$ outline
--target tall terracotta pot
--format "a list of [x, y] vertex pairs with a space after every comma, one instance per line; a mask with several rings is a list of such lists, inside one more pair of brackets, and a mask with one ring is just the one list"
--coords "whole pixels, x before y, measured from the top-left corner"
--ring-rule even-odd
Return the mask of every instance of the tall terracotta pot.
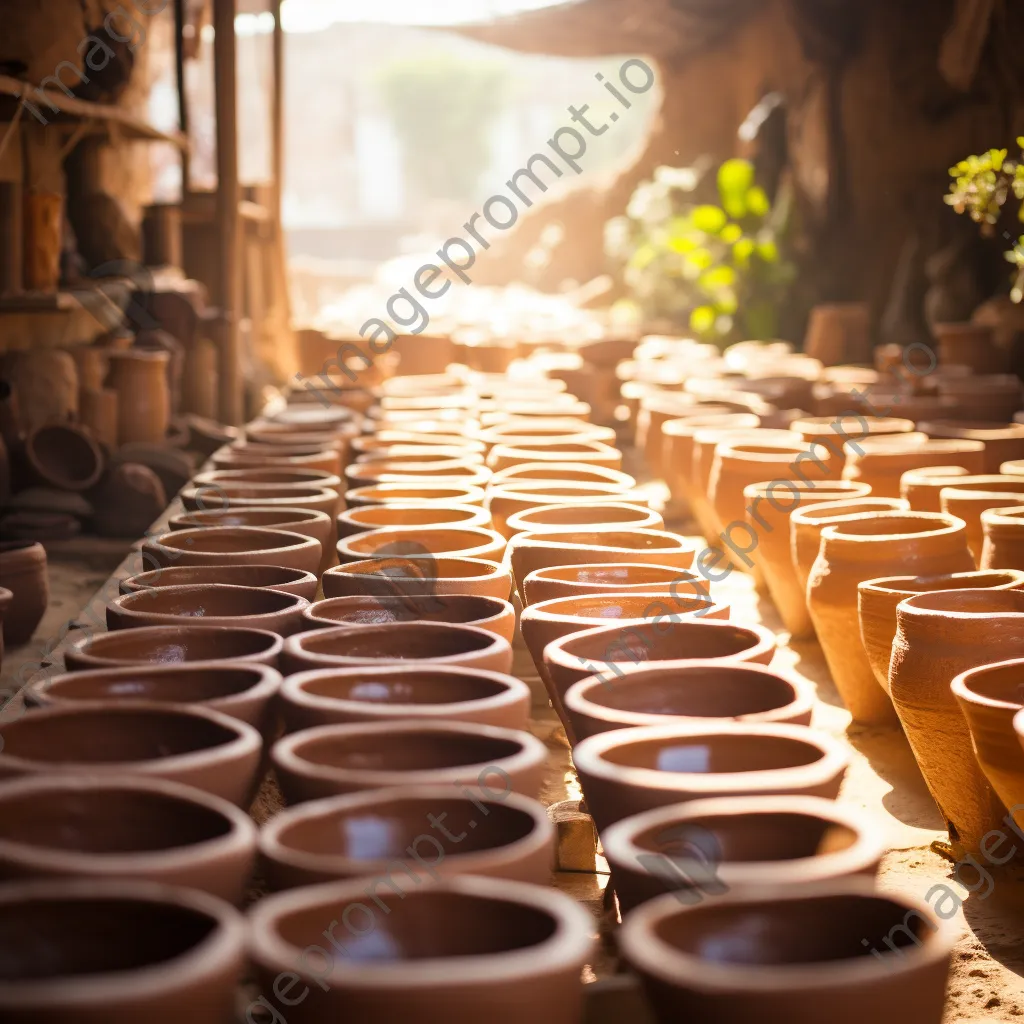
[[855, 363], [870, 363], [872, 352], [870, 313], [867, 303], [856, 302], [817, 305], [812, 309], [805, 340], [805, 353], [821, 361], [826, 366]]
[[981, 522], [984, 536], [980, 564], [982, 568], [1024, 568], [1024, 502], [1008, 507], [992, 508], [981, 513]]
[[897, 610], [897, 626], [889, 674], [890, 695], [927, 785], [947, 823], [951, 840], [970, 852], [978, 849], [985, 834], [999, 827], [1007, 812], [976, 761], [967, 724], [949, 685], [957, 675], [993, 660], [1024, 657], [1024, 590], [991, 591], [963, 590], [919, 595], [901, 602]]
[[700, 429], [756, 429], [760, 422], [759, 416], [751, 413], [704, 413], [667, 420], [661, 427], [663, 475], [673, 502], [686, 502], [693, 510], [696, 500], [696, 493], [692, 480], [692, 473], [695, 436]]
[[996, 477], [992, 483], [966, 483], [942, 488], [940, 492], [941, 510], [964, 520], [968, 531], [968, 543], [977, 564], [981, 565], [983, 555], [984, 531], [982, 516], [986, 511], [1010, 508], [1024, 503], [1024, 480], [1016, 480], [1010, 477]]
[[860, 516], [823, 529], [820, 550], [809, 577], [807, 595], [809, 611], [836, 687], [855, 721], [866, 724], [894, 722], [894, 713], [890, 701], [878, 685], [860, 636], [858, 612], [858, 587], [861, 582], [910, 568], [923, 575], [970, 571], [974, 566], [966, 542], [964, 522], [941, 514], [884, 512]]
[[981, 441], [985, 446], [985, 473], [992, 474], [999, 472], [999, 467], [1003, 462], [1024, 457], [1024, 424], [983, 421], [924, 421], [918, 425], [920, 430], [937, 439], [959, 439]]
[[847, 446], [846, 464], [842, 474], [844, 479], [861, 481], [871, 485], [873, 495], [879, 497], [900, 497], [900, 479], [906, 471], [933, 466], [959, 466], [974, 474], [980, 474], [984, 471], [985, 459], [984, 445], [981, 441], [961, 440], [931, 440], [921, 432], [866, 438]]
[[170, 423], [170, 395], [167, 373], [170, 356], [166, 351], [130, 349], [111, 353], [108, 385], [117, 392], [118, 416], [118, 440], [120, 444], [133, 442], [160, 443], [165, 439]]
[[857, 442], [867, 437], [911, 433], [914, 429], [914, 422], [908, 419], [888, 417], [863, 416], [857, 413], [846, 411], [854, 407], [852, 398], [841, 414], [805, 418], [795, 421], [790, 428], [809, 443], [818, 442], [827, 445], [836, 457], [841, 459], [845, 457], [845, 444], [849, 441]]
[[993, 327], [982, 324], [965, 322], [961, 323], [941, 323], [933, 325], [932, 330], [939, 346], [939, 360], [941, 364], [969, 366], [973, 374], [990, 374], [1003, 372], [1006, 367], [1006, 356], [995, 346]]

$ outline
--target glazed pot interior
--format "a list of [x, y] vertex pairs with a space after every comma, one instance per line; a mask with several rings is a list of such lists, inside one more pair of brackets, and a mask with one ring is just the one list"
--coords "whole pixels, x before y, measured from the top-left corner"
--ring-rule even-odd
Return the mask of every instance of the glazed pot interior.
[[4, 754], [39, 762], [58, 764], [98, 764], [131, 763], [192, 753], [234, 742], [239, 737], [236, 732], [219, 723], [200, 716], [177, 712], [169, 708], [160, 712], [109, 708], [98, 710], [75, 710], [65, 714], [46, 712], [28, 713], [4, 729]]
[[97, 789], [53, 789], [47, 792], [35, 790], [13, 796], [0, 794], [0, 839], [49, 849], [92, 854], [124, 854], [153, 852], [202, 843], [228, 835], [232, 822], [211, 808], [162, 793], [104, 787]]
[[563, 653], [570, 658], [579, 657], [594, 661], [638, 663], [674, 659], [706, 659], [731, 657], [743, 654], [760, 643], [760, 638], [754, 631], [726, 623], [682, 620], [674, 623], [642, 624], [631, 626], [621, 633], [608, 631], [600, 634], [569, 637], [562, 646]]
[[302, 637], [300, 643], [303, 652], [315, 655], [396, 660], [434, 658], [465, 654], [486, 650], [494, 644], [494, 637], [489, 634], [463, 629], [436, 628], [436, 624], [403, 623], [393, 627], [377, 626], [311, 633]]
[[405, 672], [390, 674], [383, 672], [370, 675], [336, 676], [311, 680], [302, 685], [302, 691], [312, 696], [341, 700], [380, 704], [446, 704], [490, 698], [506, 692], [506, 687], [496, 680], [485, 676], [424, 670], [412, 674]]
[[161, 546], [173, 549], [179, 549], [192, 553], [243, 553], [251, 551], [272, 550], [293, 547], [305, 539], [283, 534], [276, 531], [257, 530], [253, 527], [251, 532], [236, 532], [230, 528], [222, 530], [214, 528], [175, 532], [159, 539]]
[[171, 588], [152, 588], [121, 598], [120, 605], [121, 610], [147, 614], [160, 614], [197, 618], [266, 615], [295, 609], [299, 604], [293, 596], [282, 592], [257, 588], [215, 585], [178, 590]]
[[199, 703], [239, 695], [257, 686], [263, 680], [263, 674], [257, 669], [243, 666], [185, 668], [169, 671], [162, 669], [148, 674], [144, 668], [137, 671], [123, 671], [118, 675], [105, 672], [75, 672], [55, 680], [46, 691], [47, 696], [59, 700], [131, 699], [181, 703]]
[[211, 660], [221, 660], [259, 656], [269, 651], [276, 641], [272, 635], [258, 632], [202, 628], [180, 630], [173, 627], [158, 627], [154, 630], [130, 629], [95, 636], [82, 650], [86, 655], [116, 661], [164, 664]]
[[[510, 953], [539, 945], [552, 938], [558, 927], [555, 919], [544, 911], [517, 903], [462, 893], [412, 890], [397, 894], [387, 891], [379, 891], [374, 898], [385, 904], [385, 911], [375, 914], [376, 927], [361, 936], [344, 936], [349, 957], [360, 962], [383, 963], [491, 956]], [[325, 920], [330, 920], [330, 908], [318, 905], [280, 916], [276, 922], [278, 932], [285, 941], [299, 949], [306, 949], [322, 935]]]
[[73, 979], [152, 968], [184, 956], [208, 939], [218, 928], [216, 920], [192, 908], [139, 900], [102, 897], [67, 900], [29, 897], [0, 903], [0, 982], [20, 982]]
[[522, 746], [516, 741], [464, 731], [423, 730], [314, 736], [295, 746], [295, 755], [308, 762], [321, 766], [354, 771], [384, 772], [436, 770], [488, 764], [519, 754]]
[[777, 770], [812, 765], [825, 756], [815, 744], [787, 737], [762, 735], [732, 734], [722, 732], [689, 737], [679, 736], [641, 739], [633, 742], [626, 740], [603, 751], [601, 756], [605, 761], [627, 767], [677, 773], [702, 774], [740, 773]]
[[301, 570], [272, 566], [250, 565], [228, 566], [174, 566], [156, 569], [131, 578], [134, 585], [152, 588], [220, 584], [231, 586], [255, 588], [266, 588], [296, 583], [306, 578], [307, 574]]
[[445, 829], [454, 835], [463, 834], [454, 853], [475, 853], [515, 843], [530, 835], [536, 826], [532, 817], [522, 810], [495, 802], [488, 804], [486, 818], [470, 800], [453, 797], [444, 800], [407, 797], [390, 800], [350, 810], [335, 811], [312, 818], [302, 818], [277, 833], [276, 838], [284, 846], [314, 854], [334, 856], [354, 860], [388, 860], [408, 857], [407, 849], [423, 832], [431, 816], [444, 822]]
[[661, 920], [655, 926], [656, 936], [682, 953], [714, 963], [756, 966], [818, 964], [871, 957], [872, 944], [863, 945], [863, 938], [888, 936], [898, 949], [925, 943], [932, 932], [928, 921], [915, 914], [908, 914], [906, 906], [882, 896], [834, 894], [783, 900], [770, 904], [756, 902], [733, 904], [712, 902]]

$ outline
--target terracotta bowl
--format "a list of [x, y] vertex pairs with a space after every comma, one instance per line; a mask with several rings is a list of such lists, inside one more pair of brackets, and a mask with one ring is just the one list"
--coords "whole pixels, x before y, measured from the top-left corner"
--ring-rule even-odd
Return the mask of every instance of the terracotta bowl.
[[1024, 482], [1009, 476], [991, 475], [971, 475], [957, 467], [931, 467], [902, 474], [900, 486], [901, 496], [908, 501], [913, 511], [942, 512], [941, 492], [946, 488], [975, 491], [998, 491], [1003, 487], [1008, 491], [1018, 493], [1024, 490]]
[[256, 729], [222, 713], [195, 706], [169, 705], [145, 701], [106, 700], [68, 703], [31, 711], [4, 727], [4, 746], [0, 756], [0, 779], [54, 773], [72, 777], [90, 773], [143, 775], [187, 784], [240, 805], [247, 804], [252, 795], [263, 743]]
[[472, 528], [489, 529], [491, 522], [490, 513], [481, 507], [473, 505], [444, 505], [426, 502], [371, 505], [352, 508], [336, 517], [338, 537], [343, 540], [354, 535], [385, 528], [439, 528], [460, 529]]
[[290, 676], [280, 695], [280, 704], [287, 732], [324, 725], [402, 719], [448, 719], [519, 729], [528, 727], [531, 700], [529, 686], [512, 676], [487, 670], [453, 667], [388, 666], [314, 670]]
[[345, 506], [349, 509], [398, 503], [435, 504], [444, 506], [455, 505], [482, 505], [486, 494], [481, 487], [449, 483], [437, 483], [426, 481], [383, 483], [350, 489], [344, 493]]
[[875, 891], [872, 880], [849, 879], [805, 887], [788, 887], [757, 891], [741, 890], [687, 906], [673, 894], [665, 894], [640, 906], [627, 917], [619, 936], [624, 960], [640, 975], [656, 1020], [735, 1021], [760, 1019], [805, 1024], [821, 1019], [821, 1006], [835, 1022], [912, 1020], [921, 1024], [941, 1022], [955, 931], [922, 899]]
[[636, 668], [626, 680], [618, 684], [592, 676], [573, 684], [564, 695], [564, 710], [577, 740], [612, 730], [653, 725], [709, 724], [707, 719], [810, 725], [815, 692], [806, 682], [758, 664], [723, 664], [714, 661], [692, 663], [668, 669]]
[[288, 531], [261, 529], [253, 527], [210, 527], [197, 529], [174, 531], [145, 542], [142, 547], [142, 558], [155, 567], [192, 565], [268, 564], [314, 572], [318, 570], [322, 555], [321, 544], [312, 538]]
[[288, 674], [322, 668], [339, 668], [388, 664], [415, 664], [423, 667], [449, 665], [509, 673], [512, 665], [512, 650], [508, 641], [483, 629], [471, 626], [446, 623], [413, 621], [361, 626], [346, 626], [298, 634], [285, 641], [282, 663]]
[[286, 801], [292, 803], [382, 787], [426, 784], [470, 786], [490, 797], [513, 791], [537, 798], [543, 782], [547, 756], [547, 747], [528, 732], [466, 722], [401, 720], [323, 726], [289, 734], [272, 747], [271, 758]]
[[506, 566], [492, 561], [459, 557], [440, 556], [420, 558], [374, 558], [353, 562], [330, 569], [324, 573], [321, 581], [325, 598], [359, 595], [404, 596], [467, 594], [509, 599], [512, 585], [511, 570]]
[[726, 621], [706, 618], [636, 624], [625, 628], [620, 624], [598, 627], [567, 635], [544, 648], [543, 657], [552, 688], [552, 699], [559, 708], [570, 685], [590, 675], [596, 675], [615, 684], [638, 666], [655, 666], [667, 669], [695, 660], [714, 660], [768, 664], [774, 655], [776, 642], [773, 632], [758, 625], [743, 626]]
[[612, 501], [596, 502], [559, 504], [537, 506], [514, 514], [506, 520], [505, 536], [512, 537], [521, 533], [561, 532], [576, 528], [589, 532], [599, 530], [626, 530], [641, 529], [664, 530], [664, 521], [661, 514], [648, 508], [623, 502]]
[[296, 595], [257, 588], [213, 584], [189, 586], [152, 588], [119, 597], [107, 604], [106, 615], [108, 628], [113, 630], [162, 625], [184, 625], [197, 620], [209, 626], [239, 626], [266, 630], [285, 637], [305, 628], [303, 614], [310, 606], [310, 602]]
[[189, 512], [172, 517], [168, 524], [172, 531], [208, 527], [236, 527], [241, 526], [275, 530], [279, 529], [312, 537], [326, 547], [333, 537], [331, 517], [325, 513], [301, 508], [255, 507], [218, 509], [202, 512]]
[[485, 454], [486, 446], [482, 441], [470, 438], [454, 433], [441, 433], [426, 435], [419, 432], [388, 429], [376, 431], [372, 436], [365, 434], [352, 440], [352, 451], [360, 455], [382, 450], [401, 448], [416, 448], [420, 450], [437, 446], [460, 448], [470, 454]]
[[56, 879], [0, 885], [0, 946], [6, 951], [0, 966], [0, 1001], [6, 1020], [20, 1024], [67, 1021], [91, 1024], [169, 1024], [182, 1019], [198, 1022], [230, 1021], [246, 960], [246, 921], [226, 902], [194, 890], [135, 881], [84, 879]]
[[294, 594], [309, 601], [314, 601], [318, 586], [317, 576], [310, 572], [267, 565], [239, 565], [235, 566], [176, 566], [157, 569], [135, 575], [121, 581], [120, 588], [122, 595], [157, 588], [219, 584], [231, 586], [260, 588]]
[[1009, 505], [990, 508], [981, 513], [980, 519], [984, 537], [978, 566], [983, 569], [1024, 569], [1024, 508], [1019, 495]]
[[505, 540], [494, 531], [472, 528], [412, 528], [382, 528], [352, 535], [338, 542], [337, 547], [338, 558], [342, 564], [374, 558], [431, 557], [476, 558], [493, 561], [500, 561], [505, 549]]
[[155, 626], [98, 634], [78, 640], [64, 650], [64, 661], [69, 671], [147, 665], [174, 665], [193, 662], [255, 662], [276, 667], [283, 648], [283, 638], [269, 631], [235, 627], [190, 626]]
[[320, 512], [332, 517], [337, 514], [341, 500], [337, 489], [304, 485], [289, 487], [270, 484], [261, 485], [244, 483], [184, 487], [180, 494], [182, 503], [187, 512], [203, 512], [220, 510], [275, 507], [290, 510], [299, 509]]
[[541, 602], [558, 598], [578, 596], [582, 597], [606, 591], [625, 592], [660, 592], [667, 589], [673, 594], [702, 596], [710, 593], [710, 585], [698, 574], [690, 570], [680, 570], [672, 566], [640, 563], [582, 563], [571, 565], [552, 566], [529, 573], [524, 580], [522, 596], [527, 607]]
[[[276, 890], [364, 876], [387, 877], [401, 865], [400, 874], [416, 886], [432, 877], [487, 876], [542, 885], [550, 884], [555, 842], [554, 827], [543, 804], [511, 792], [498, 799], [485, 796], [466, 797], [448, 787], [417, 786], [369, 791], [304, 803], [276, 815], [260, 832], [259, 845], [268, 885]], [[430, 856], [429, 864], [410, 859], [409, 848]]]
[[660, 808], [622, 819], [602, 833], [602, 846], [612, 872], [614, 888], [623, 914], [671, 890], [692, 900], [720, 896], [731, 890], [748, 887], [801, 886], [862, 875], [874, 878], [886, 847], [885, 836], [872, 817], [861, 810], [818, 797], [774, 796], [725, 797]]
[[50, 678], [25, 690], [26, 701], [35, 706], [47, 706], [72, 702], [104, 700], [145, 700], [150, 702], [201, 705], [230, 716], [255, 727], [265, 736], [270, 735], [276, 719], [274, 704], [281, 684], [281, 675], [266, 664], [239, 662], [195, 662], [180, 664], [153, 664], [113, 669], [109, 668], [72, 672]]
[[239, 484], [262, 487], [307, 489], [312, 487], [339, 490], [341, 483], [340, 477], [335, 474], [319, 470], [293, 469], [278, 467], [266, 468], [251, 467], [242, 469], [218, 470], [200, 473], [193, 477], [193, 484], [198, 487], [205, 486], [209, 488]]
[[491, 470], [469, 459], [436, 459], [424, 462], [378, 460], [362, 463], [350, 463], [345, 472], [346, 487], [350, 489], [390, 482], [412, 484], [422, 480], [467, 486], [481, 487], [486, 485], [491, 475]]
[[787, 794], [836, 798], [851, 755], [845, 744], [821, 731], [797, 725], [712, 723], [705, 725], [670, 725], [641, 727], [598, 734], [578, 743], [572, 754], [587, 802], [600, 832], [624, 817], [654, 808], [708, 797]]
[[[251, 953], [263, 991], [270, 992], [276, 978], [297, 970], [309, 994], [298, 1013], [289, 1010], [289, 1024], [343, 1019], [348, 1024], [367, 1024], [428, 1018], [422, 1008], [429, 1007], [434, 1019], [455, 1024], [506, 1024], [518, 1020], [574, 1022], [582, 1019], [584, 989], [579, 978], [592, 950], [593, 919], [573, 898], [548, 887], [498, 879], [469, 877], [432, 882], [400, 893], [384, 889], [375, 898], [369, 921], [350, 914], [351, 926], [338, 920], [338, 909], [365, 901], [366, 878], [290, 890], [261, 900], [251, 912]], [[326, 953], [326, 961], [307, 968], [302, 960], [313, 944], [323, 949], [325, 927], [331, 940], [347, 951], [345, 957]]]
[[595, 465], [585, 465], [574, 463], [529, 462], [517, 465], [495, 472], [491, 479], [491, 487], [502, 487], [506, 484], [513, 485], [521, 483], [535, 484], [545, 481], [557, 481], [587, 485], [597, 484], [609, 486], [621, 493], [629, 492], [636, 488], [637, 482], [635, 478], [621, 471]]
[[145, 881], [196, 889], [240, 905], [255, 863], [257, 831], [249, 815], [230, 803], [191, 787], [154, 778], [98, 775], [79, 778], [56, 774], [11, 779], [0, 784], [0, 881], [41, 878], [80, 877], [100, 881], [132, 882]]
[[512, 479], [500, 484], [489, 486], [486, 493], [485, 506], [491, 512], [494, 529], [508, 539], [507, 521], [511, 516], [537, 507], [555, 504], [574, 504], [615, 501], [621, 501], [627, 498], [630, 504], [641, 503], [636, 492], [624, 492], [619, 485], [607, 483], [577, 482], [573, 480], [546, 480]]

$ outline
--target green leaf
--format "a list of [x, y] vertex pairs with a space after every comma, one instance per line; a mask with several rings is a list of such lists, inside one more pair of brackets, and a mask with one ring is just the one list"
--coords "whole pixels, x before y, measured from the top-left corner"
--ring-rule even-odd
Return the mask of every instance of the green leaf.
[[744, 199], [754, 184], [755, 173], [753, 164], [746, 160], [736, 158], [725, 161], [719, 169], [717, 179], [718, 190], [723, 199]]
[[703, 335], [709, 333], [714, 327], [716, 319], [716, 312], [714, 308], [710, 306], [700, 306], [693, 310], [690, 315], [690, 328], [697, 333]]
[[765, 239], [758, 242], [757, 247], [757, 253], [760, 259], [767, 263], [776, 263], [779, 259], [779, 250], [774, 240], [769, 239]]
[[743, 234], [742, 229], [738, 224], [728, 223], [722, 230], [719, 236], [724, 243], [731, 245], [740, 240]]
[[642, 270], [649, 266], [657, 257], [657, 250], [651, 245], [646, 243], [639, 246], [634, 252], [628, 264], [632, 269]]
[[726, 225], [728, 221], [726, 214], [721, 208], [711, 205], [702, 205], [695, 208], [691, 215], [691, 220], [694, 227], [699, 230], [716, 236]]
[[733, 247], [733, 258], [738, 267], [746, 267], [755, 250], [755, 244], [754, 240], [747, 237], [742, 237]]
[[736, 271], [729, 265], [720, 265], [707, 270], [699, 277], [698, 284], [707, 291], [711, 292], [734, 287], [736, 283]]
[[754, 186], [747, 194], [747, 204], [750, 214], [759, 217], [765, 217], [771, 211], [771, 205], [766, 193], [760, 186]]

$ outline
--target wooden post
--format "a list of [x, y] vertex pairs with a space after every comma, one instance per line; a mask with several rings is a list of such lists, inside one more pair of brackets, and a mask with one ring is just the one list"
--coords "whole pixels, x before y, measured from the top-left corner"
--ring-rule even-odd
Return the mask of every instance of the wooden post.
[[243, 421], [243, 392], [240, 372], [238, 320], [242, 306], [242, 284], [240, 254], [241, 236], [237, 126], [237, 72], [235, 26], [237, 0], [213, 0], [216, 126], [218, 185], [216, 219], [216, 241], [219, 271], [221, 320], [218, 342], [220, 418], [225, 424], [236, 425]]
[[[175, 0], [175, 55], [179, 118], [179, 128], [185, 139], [189, 140], [189, 128], [188, 107], [185, 86], [185, 65], [184, 32], [186, 21], [186, 0]], [[190, 147], [186, 146], [181, 149], [182, 181], [182, 202], [190, 190]]]

